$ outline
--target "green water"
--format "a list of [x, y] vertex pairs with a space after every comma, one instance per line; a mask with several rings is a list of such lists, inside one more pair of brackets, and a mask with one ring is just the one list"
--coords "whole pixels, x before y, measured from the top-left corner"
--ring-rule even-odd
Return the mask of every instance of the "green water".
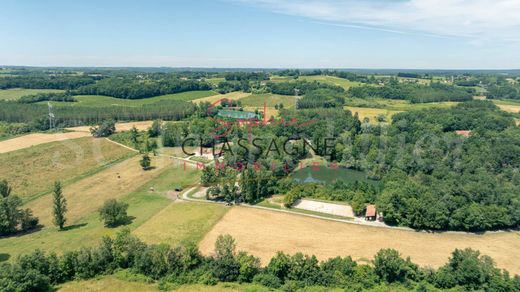
[[379, 181], [366, 178], [366, 174], [364, 172], [351, 169], [345, 168], [330, 169], [329, 167], [321, 166], [319, 167], [307, 167], [302, 169], [298, 169], [293, 172], [291, 176], [295, 181], [303, 183], [323, 183], [328, 184], [340, 180], [350, 183], [357, 181], [366, 182], [372, 185], [379, 187], [380, 183]]

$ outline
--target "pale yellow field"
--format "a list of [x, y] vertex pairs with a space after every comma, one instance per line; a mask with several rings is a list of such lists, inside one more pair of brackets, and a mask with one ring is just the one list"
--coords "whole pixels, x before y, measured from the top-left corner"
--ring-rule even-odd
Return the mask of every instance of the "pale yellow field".
[[386, 117], [386, 122], [390, 122], [393, 115], [402, 111], [384, 109], [376, 108], [371, 108], [355, 107], [347, 106], [343, 108], [350, 110], [354, 115], [357, 112], [361, 121], [363, 121], [365, 117], [369, 118], [371, 124], [372, 123], [377, 123], [377, 116], [381, 114], [382, 115]]
[[8, 180], [13, 189], [13, 193], [19, 196], [25, 201], [29, 200], [51, 190], [55, 180], [60, 180], [65, 183], [69, 183], [81, 177], [88, 176], [109, 166], [109, 164], [129, 157], [134, 154], [127, 149], [111, 142], [106, 139], [97, 139], [90, 137], [85, 137], [76, 139], [49, 143], [8, 153], [0, 154], [0, 164], [4, 166], [0, 170], [0, 178]]
[[60, 141], [79, 138], [82, 137], [91, 136], [90, 133], [80, 132], [68, 132], [66, 133], [58, 133], [50, 134], [38, 133], [30, 134], [8, 140], [0, 141], [0, 153], [4, 153], [42, 144], [51, 142]]
[[520, 105], [513, 105], [501, 104], [497, 104], [498, 107], [502, 110], [508, 112], [515, 113], [519, 113], [520, 111]]
[[[134, 125], [138, 130], [142, 131], [146, 130], [151, 127], [153, 121], [137, 121], [139, 122], [118, 123], [115, 124], [116, 130], [116, 132], [127, 131], [131, 130]], [[86, 132], [90, 134], [90, 130], [91, 126], [81, 126], [77, 127], [65, 128], [68, 130], [76, 132]]]
[[302, 252], [306, 254], [314, 254], [321, 260], [337, 256], [351, 256], [356, 260], [366, 261], [371, 259], [381, 248], [392, 248], [398, 250], [405, 256], [410, 256], [413, 261], [422, 266], [438, 267], [446, 263], [452, 251], [457, 248], [472, 248], [492, 257], [500, 268], [504, 268], [514, 274], [520, 274], [520, 232], [511, 232], [491, 233], [482, 235], [459, 233], [433, 233], [419, 232], [364, 226], [317, 219], [265, 210], [261, 210], [243, 207], [233, 207], [215, 226], [205, 237], [200, 244], [202, 254], [211, 254], [214, 249], [214, 243], [219, 234], [231, 234], [236, 240], [238, 250], [243, 250], [260, 257], [264, 265], [278, 250], [290, 253]]
[[[73, 222], [95, 211], [108, 199], [118, 199], [134, 191], [140, 186], [160, 173], [161, 170], [173, 163], [171, 159], [162, 157], [152, 157], [152, 164], [155, 168], [144, 172], [139, 164], [140, 156], [137, 156], [117, 164], [92, 176], [75, 183], [64, 188], [63, 192], [68, 204], [67, 221]], [[24, 205], [32, 210], [35, 216], [39, 218], [41, 224], [47, 227], [52, 225], [52, 194], [48, 194]]]
[[223, 94], [219, 94], [207, 97], [196, 99], [191, 102], [197, 103], [206, 102], [214, 103], [220, 101], [220, 100], [225, 98], [231, 100], [238, 100], [247, 96], [251, 95], [251, 93], [241, 92], [230, 92], [232, 93]]

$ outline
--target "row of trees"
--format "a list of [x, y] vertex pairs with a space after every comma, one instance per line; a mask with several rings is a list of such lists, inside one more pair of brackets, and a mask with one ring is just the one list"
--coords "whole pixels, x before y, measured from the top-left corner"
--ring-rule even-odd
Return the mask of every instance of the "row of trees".
[[216, 239], [214, 255], [207, 257], [201, 255], [195, 244], [180, 245], [172, 248], [168, 245], [147, 245], [131, 234], [128, 229], [124, 229], [114, 239], [105, 236], [97, 247], [65, 252], [60, 257], [54, 253], [47, 254], [39, 250], [29, 254], [21, 256], [12, 263], [2, 263], [0, 270], [0, 290], [5, 291], [47, 291], [54, 285], [77, 279], [88, 279], [99, 275], [112, 273], [119, 269], [127, 269], [132, 273], [140, 274], [159, 282], [159, 287], [168, 290], [178, 285], [198, 283], [206, 285], [213, 285], [220, 281], [225, 282], [255, 283], [269, 288], [290, 291], [306, 288], [311, 291], [325, 291], [332, 288], [341, 288], [350, 291], [359, 291], [370, 289], [383, 291], [387, 289], [429, 291], [448, 289], [465, 290], [482, 289], [488, 291], [520, 291], [520, 276], [510, 277], [508, 273], [497, 269], [492, 259], [471, 249], [455, 250], [447, 263], [439, 269], [422, 268], [412, 262], [409, 258], [405, 259], [395, 250], [389, 249], [380, 250], [374, 257], [371, 265], [358, 264], [349, 257], [337, 257], [320, 262], [316, 257], [298, 253], [291, 255], [280, 252], [273, 256], [266, 267], [261, 267], [259, 258], [243, 252], [237, 252], [235, 240], [230, 235], [221, 235]]
[[75, 102], [77, 101], [69, 92], [66, 92], [62, 93], [38, 93], [33, 95], [29, 95], [23, 96], [19, 99], [18, 98], [18, 102], [23, 103], [34, 103], [44, 101], [48, 101], [69, 102]]
[[[53, 108], [53, 112], [57, 127], [91, 124], [97, 124], [110, 119], [122, 121], [126, 121], [131, 120], [136, 121], [160, 119], [169, 120], [180, 120], [192, 115], [198, 110], [198, 106], [191, 103], [180, 101], [161, 101], [156, 103], [143, 105], [139, 107], [106, 105], [93, 107], [77, 105], [71, 106], [57, 106]], [[23, 104], [16, 102], [0, 101], [0, 121], [12, 123], [27, 123], [32, 127], [39, 130], [44, 130], [48, 128], [48, 109], [47, 105], [41, 104]]]

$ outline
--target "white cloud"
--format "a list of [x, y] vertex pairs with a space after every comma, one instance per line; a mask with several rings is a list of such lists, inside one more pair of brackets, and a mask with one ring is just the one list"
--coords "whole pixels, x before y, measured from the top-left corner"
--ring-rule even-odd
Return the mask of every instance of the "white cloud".
[[305, 17], [320, 21], [330, 22], [335, 25], [342, 25], [361, 26], [365, 28], [401, 33], [417, 33], [441, 36], [465, 37], [474, 42], [488, 42], [492, 41], [507, 42], [520, 42], [520, 0], [235, 0], [242, 3], [260, 6], [278, 13]]

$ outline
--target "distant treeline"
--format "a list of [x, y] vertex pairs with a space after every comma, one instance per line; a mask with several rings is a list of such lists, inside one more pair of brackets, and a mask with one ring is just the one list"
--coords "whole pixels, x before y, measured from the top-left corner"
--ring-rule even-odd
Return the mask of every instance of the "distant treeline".
[[114, 77], [101, 80], [96, 83], [81, 87], [73, 91], [73, 95], [103, 95], [127, 99], [139, 99], [161, 95], [200, 90], [210, 90], [213, 88], [210, 84], [203, 81], [191, 80], [173, 79], [151, 80], [143, 80], [127, 78], [118, 78]]
[[370, 98], [399, 99], [408, 100], [413, 103], [421, 103], [447, 101], [467, 101], [472, 100], [474, 91], [470, 89], [466, 89], [439, 83], [432, 83], [429, 85], [425, 85], [402, 83], [401, 84], [394, 80], [383, 86], [375, 86], [367, 85], [349, 88], [348, 93], [350, 97], [363, 99]]
[[42, 101], [49, 101], [70, 102], [76, 102], [77, 100], [68, 92], [64, 93], [38, 93], [33, 95], [29, 95], [23, 96], [18, 100], [18, 102], [23, 103], [34, 103]]
[[224, 77], [226, 81], [243, 81], [245, 80], [250, 81], [248, 80], [254, 81], [269, 80], [269, 74], [262, 72], [232, 72], [224, 74]]
[[69, 90], [78, 88], [78, 87], [94, 83], [95, 81], [94, 77], [82, 76], [32, 76], [28, 76], [6, 77], [0, 78], [0, 89], [20, 88], [35, 89], [58, 89]]
[[[95, 124], [108, 119], [121, 120], [132, 120], [136, 121], [143, 120], [161, 119], [166, 120], [179, 120], [192, 115], [196, 111], [197, 106], [191, 103], [180, 101], [163, 101], [145, 105], [139, 107], [121, 106], [111, 106], [111, 105], [96, 107], [79, 106], [61, 107], [54, 107], [52, 111], [56, 119], [56, 125], [68, 125]], [[48, 109], [47, 105], [41, 104], [24, 104], [16, 102], [8, 102], [4, 101], [0, 103], [0, 121], [12, 123], [35, 123], [36, 128], [41, 124], [44, 130], [48, 122]]]

